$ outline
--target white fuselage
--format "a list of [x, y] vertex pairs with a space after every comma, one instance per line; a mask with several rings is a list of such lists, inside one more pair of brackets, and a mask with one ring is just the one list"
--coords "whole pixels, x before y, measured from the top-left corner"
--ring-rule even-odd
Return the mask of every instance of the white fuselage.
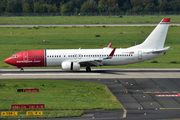
[[[88, 60], [98, 58], [103, 58], [107, 57], [112, 50], [113, 49], [67, 49], [64, 50], [46, 50], [46, 66], [61, 66], [62, 62], [70, 61], [72, 62], [76, 62], [80, 60]], [[164, 55], [164, 53], [151, 53], [152, 49], [139, 49], [134, 50], [128, 49], [116, 49], [116, 50], [112, 59], [106, 59], [102, 61], [102, 65], [105, 66], [123, 65], [130, 64], [152, 59], [162, 55]]]

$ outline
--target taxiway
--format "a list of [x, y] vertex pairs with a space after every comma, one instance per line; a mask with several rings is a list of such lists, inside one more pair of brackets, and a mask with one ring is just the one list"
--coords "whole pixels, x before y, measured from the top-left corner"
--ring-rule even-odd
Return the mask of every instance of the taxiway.
[[70, 71], [72, 72], [63, 71], [60, 69], [26, 69], [23, 71], [18, 70], [20, 69], [1, 69], [0, 72], [0, 79], [43, 79], [62, 78], [77, 78], [75, 79], [82, 78], [180, 78], [180, 69], [92, 69], [92, 71], [91, 72], [87, 72], [83, 69], [82, 69], [79, 71], [74, 71], [76, 72]]

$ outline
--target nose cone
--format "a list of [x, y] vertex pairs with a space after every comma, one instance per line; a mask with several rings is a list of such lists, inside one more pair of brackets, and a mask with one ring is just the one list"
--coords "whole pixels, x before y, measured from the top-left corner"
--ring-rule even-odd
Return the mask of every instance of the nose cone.
[[9, 58], [7, 58], [3, 61], [8, 64], [12, 64], [12, 58], [10, 56]]

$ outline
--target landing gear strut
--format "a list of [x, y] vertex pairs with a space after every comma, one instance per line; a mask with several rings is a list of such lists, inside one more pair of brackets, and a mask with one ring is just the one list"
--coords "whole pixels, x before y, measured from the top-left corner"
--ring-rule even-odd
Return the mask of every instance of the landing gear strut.
[[91, 71], [91, 68], [90, 67], [86, 67], [86, 71], [89, 72]]
[[24, 71], [23, 67], [22, 69], [21, 67], [20, 71]]

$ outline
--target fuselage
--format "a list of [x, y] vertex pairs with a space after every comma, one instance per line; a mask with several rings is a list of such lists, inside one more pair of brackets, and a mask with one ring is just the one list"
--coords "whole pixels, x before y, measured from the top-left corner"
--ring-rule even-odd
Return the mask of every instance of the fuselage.
[[[66, 49], [62, 50], [59, 49], [55, 50], [36, 50], [24, 51], [13, 54], [13, 55], [5, 60], [6, 63], [10, 64], [19, 68], [24, 67], [35, 67], [54, 66], [61, 66], [62, 64], [62, 62], [66, 62], [70, 61], [72, 62], [76, 62], [80, 60], [87, 60], [99, 58], [103, 58], [107, 57], [112, 50], [113, 49]], [[149, 49], [144, 49], [140, 50], [136, 49], [137, 50], [120, 49], [116, 49], [116, 50], [112, 58], [113, 59], [107, 59], [103, 60], [100, 66], [102, 65], [105, 66], [124, 65], [129, 64], [140, 62], [158, 57], [159, 56], [164, 55], [164, 53], [154, 53], [150, 52], [153, 50]], [[88, 65], [85, 63], [81, 63], [81, 67], [86, 66]], [[89, 65], [92, 66], [97, 66], [95, 65]]]

